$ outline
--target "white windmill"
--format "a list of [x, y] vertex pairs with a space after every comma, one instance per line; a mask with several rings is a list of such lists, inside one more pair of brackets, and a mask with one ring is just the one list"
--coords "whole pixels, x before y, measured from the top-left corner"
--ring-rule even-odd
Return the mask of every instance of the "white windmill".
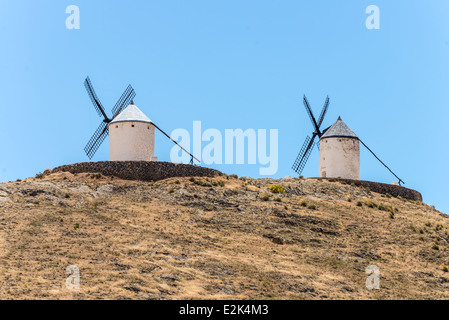
[[98, 149], [108, 134], [110, 133], [109, 150], [109, 161], [157, 161], [157, 157], [154, 156], [155, 140], [155, 127], [184, 151], [190, 155], [191, 159], [190, 163], [194, 165], [194, 160], [201, 162], [181, 146], [162, 130], [151, 120], [134, 104], [133, 100], [136, 94], [130, 84], [112, 109], [112, 117], [110, 118], [106, 115], [105, 110], [98, 98], [88, 76], [85, 81], [85, 87], [98, 114], [104, 118], [84, 149], [89, 159], [92, 159]]
[[405, 183], [395, 174], [376, 156], [372, 150], [368, 148], [358, 136], [344, 123], [340, 117], [332, 126], [322, 131], [320, 129], [329, 106], [329, 98], [328, 96], [317, 123], [305, 94], [303, 101], [308, 114], [315, 130], [311, 139], [308, 135], [293, 165], [292, 169], [301, 175], [314, 146], [316, 137], [320, 138], [319, 145], [319, 177], [328, 178], [338, 178], [359, 180], [360, 170], [360, 147], [359, 143], [363, 144], [399, 181], [399, 184]]

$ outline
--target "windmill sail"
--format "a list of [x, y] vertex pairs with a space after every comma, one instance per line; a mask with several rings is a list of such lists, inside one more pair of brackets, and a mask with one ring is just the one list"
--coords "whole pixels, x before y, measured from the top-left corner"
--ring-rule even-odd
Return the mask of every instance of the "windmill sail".
[[89, 77], [87, 77], [84, 84], [90, 98], [94, 107], [99, 115], [100, 116], [107, 118], [102, 105], [98, 98], [92, 85], [91, 81]]
[[95, 154], [108, 134], [108, 124], [121, 112], [123, 108], [129, 105], [136, 95], [131, 85], [128, 86], [115, 105], [112, 110], [112, 118], [109, 118], [106, 114], [105, 110], [94, 90], [93, 86], [89, 77], [87, 77], [84, 84], [90, 98], [94, 107], [98, 114], [104, 118], [97, 129], [94, 133], [84, 149], [87, 156], [92, 159]]
[[315, 134], [312, 139], [308, 136], [307, 136], [303, 145], [292, 167], [293, 170], [300, 176], [309, 158], [314, 145], [314, 140], [316, 136]]
[[303, 145], [292, 167], [293, 170], [300, 176], [310, 156], [314, 146], [316, 144], [319, 149], [319, 143], [314, 143], [316, 136], [321, 137], [322, 133], [320, 129], [329, 106], [329, 97], [327, 97], [319, 118], [319, 121], [317, 122], [306, 96], [304, 94], [303, 101], [304, 105], [307, 113], [312, 123], [314, 130], [312, 138], [307, 136]]
[[92, 159], [96, 152], [98, 150], [105, 138], [108, 134], [108, 123], [106, 122], [102, 122], [97, 129], [87, 144], [84, 149], [89, 159]]
[[125, 91], [119, 99], [115, 105], [112, 110], [113, 119], [125, 108], [129, 105], [136, 95], [133, 88], [132, 88], [130, 84]]

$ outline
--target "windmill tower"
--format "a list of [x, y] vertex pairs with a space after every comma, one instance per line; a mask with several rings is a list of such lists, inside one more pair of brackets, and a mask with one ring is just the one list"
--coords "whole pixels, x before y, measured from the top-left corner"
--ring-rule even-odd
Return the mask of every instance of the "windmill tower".
[[103, 119], [84, 149], [89, 159], [92, 159], [106, 137], [110, 132], [109, 151], [109, 161], [157, 161], [157, 157], [154, 156], [155, 136], [155, 129], [157, 129], [185, 152], [190, 155], [190, 164], [194, 164], [195, 159], [199, 164], [200, 161], [175, 141], [151, 120], [134, 104], [133, 100], [136, 95], [133, 88], [129, 85], [112, 109], [112, 118], [107, 117], [105, 110], [96, 94], [89, 77], [87, 77], [84, 84], [91, 100], [97, 112]]
[[131, 101], [131, 104], [122, 112], [109, 123], [109, 161], [157, 161], [157, 157], [154, 157], [155, 135], [155, 128], [152, 121]]
[[355, 133], [344, 123], [340, 117], [330, 128], [328, 128], [320, 138], [319, 159], [319, 177], [328, 178], [341, 178], [359, 180], [360, 168], [360, 151], [359, 140]]
[[359, 180], [360, 170], [360, 148], [359, 143], [366, 147], [382, 165], [386, 167], [398, 180], [400, 185], [404, 183], [385, 163], [381, 161], [377, 155], [344, 123], [340, 117], [332, 126], [322, 131], [320, 129], [329, 106], [329, 96], [326, 100], [318, 121], [316, 120], [305, 94], [303, 98], [304, 105], [313, 125], [314, 131], [311, 139], [308, 135], [292, 167], [293, 170], [300, 176], [309, 158], [313, 148], [316, 144], [315, 139], [317, 136], [320, 140], [318, 145], [319, 153], [319, 177], [326, 178], [341, 178]]

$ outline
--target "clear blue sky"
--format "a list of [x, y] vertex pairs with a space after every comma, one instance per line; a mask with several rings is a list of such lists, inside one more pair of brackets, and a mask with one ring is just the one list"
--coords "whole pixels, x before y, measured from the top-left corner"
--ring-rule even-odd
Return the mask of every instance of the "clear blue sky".
[[[83, 148], [100, 121], [84, 89], [83, 81], [89, 74], [103, 103], [109, 110], [130, 82], [138, 93], [134, 103], [168, 133], [177, 128], [192, 129], [192, 120], [201, 120], [204, 129], [251, 128], [279, 129], [279, 169], [276, 178], [294, 174], [291, 166], [306, 135], [313, 131], [300, 99], [305, 94], [318, 115], [328, 93], [332, 101], [323, 127], [331, 125], [340, 115], [352, 130], [363, 140], [406, 182], [406, 186], [421, 191], [426, 202], [448, 213], [449, 146], [447, 139], [447, 121], [449, 114], [449, 2], [445, 0], [422, 1], [350, 0], [341, 1], [255, 0], [102, 1], [4, 0], [0, 3], [0, 88], [2, 95], [0, 103], [0, 182], [33, 176], [38, 172], [64, 164], [87, 161]], [[361, 152], [361, 179], [391, 183], [395, 178], [365, 150]], [[67, 30], [65, 8], [72, 4], [80, 6], [81, 30]], [[372, 4], [380, 6], [381, 30], [367, 30], [365, 8]], [[257, 177], [259, 166], [252, 165], [216, 166], [225, 172]], [[170, 142], [158, 133], [156, 153], [160, 160], [169, 160]], [[318, 153], [315, 149], [303, 176], [318, 176]], [[108, 160], [108, 145], [106, 141], [93, 160]]]

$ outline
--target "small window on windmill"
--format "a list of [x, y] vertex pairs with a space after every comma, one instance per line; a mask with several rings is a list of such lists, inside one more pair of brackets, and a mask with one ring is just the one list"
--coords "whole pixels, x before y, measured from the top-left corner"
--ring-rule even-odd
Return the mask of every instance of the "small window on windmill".
[[116, 125], [116, 128], [118, 128], [118, 125]]
[[132, 127], [134, 128], [135, 126], [133, 123]]

